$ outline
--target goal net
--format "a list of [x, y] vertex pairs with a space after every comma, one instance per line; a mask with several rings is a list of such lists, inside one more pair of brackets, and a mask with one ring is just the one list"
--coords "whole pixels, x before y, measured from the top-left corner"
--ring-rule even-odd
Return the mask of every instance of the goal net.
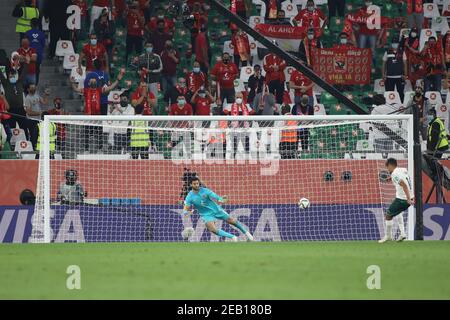
[[[193, 215], [184, 216], [182, 203], [190, 187], [189, 182], [193, 176], [198, 176], [202, 184], [220, 195], [228, 195], [229, 202], [222, 207], [246, 226], [258, 241], [331, 240], [375, 240], [384, 235], [383, 217], [388, 205], [396, 195], [385, 168], [385, 159], [395, 157], [401, 166], [413, 172], [412, 116], [403, 115], [391, 116], [249, 116], [245, 117], [89, 116], [46, 116], [40, 128], [41, 147], [36, 202], [29, 242], [69, 242], [224, 241], [209, 232], [195, 210]], [[407, 222], [408, 236], [412, 240], [414, 227], [413, 208], [403, 214]], [[226, 231], [245, 238], [229, 225], [219, 220], [216, 225]], [[302, 210], [298, 204], [300, 198], [308, 198], [311, 206]], [[186, 240], [182, 235], [182, 231], [191, 226], [195, 232]], [[393, 232], [399, 232], [395, 223]]]

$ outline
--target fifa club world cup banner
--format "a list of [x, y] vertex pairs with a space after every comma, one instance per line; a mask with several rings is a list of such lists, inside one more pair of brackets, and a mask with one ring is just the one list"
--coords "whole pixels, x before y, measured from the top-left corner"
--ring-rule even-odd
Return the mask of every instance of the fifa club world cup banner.
[[323, 79], [329, 83], [343, 85], [363, 85], [370, 84], [371, 68], [371, 49], [347, 48], [331, 48], [329, 49], [313, 49], [313, 70]]
[[305, 37], [306, 33], [306, 28], [299, 26], [282, 25], [264, 24], [257, 24], [254, 28], [267, 38], [271, 40], [277, 40], [278, 46], [286, 51], [298, 51], [300, 44], [301, 40]]
[[[52, 206], [51, 239], [55, 242], [164, 242], [185, 241], [180, 232], [187, 227], [192, 227], [195, 231], [189, 242], [205, 241], [214, 242], [221, 240], [216, 236], [211, 234], [196, 214], [183, 218], [180, 206], [145, 206], [105, 208], [97, 207], [81, 207]], [[383, 233], [383, 209], [378, 205], [349, 205], [345, 208], [353, 214], [345, 213], [346, 221], [356, 221], [349, 231], [340, 223], [329, 222], [342, 220], [342, 205], [314, 205], [293, 217], [293, 212], [299, 212], [295, 205], [257, 205], [243, 206], [230, 205], [224, 206], [230, 215], [237, 218], [248, 227], [258, 241], [333, 240], [378, 240]], [[1, 206], [0, 211], [0, 243], [19, 243], [32, 242], [33, 218], [34, 207], [26, 206]], [[424, 205], [424, 240], [450, 240], [450, 205]], [[237, 234], [228, 224], [217, 221], [218, 227], [232, 233]]]

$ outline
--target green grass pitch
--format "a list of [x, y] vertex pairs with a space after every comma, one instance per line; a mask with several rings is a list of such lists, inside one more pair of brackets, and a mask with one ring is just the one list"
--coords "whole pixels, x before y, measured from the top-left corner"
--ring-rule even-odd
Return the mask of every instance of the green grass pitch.
[[[0, 244], [0, 299], [251, 299], [450, 299], [450, 241], [429, 241], [379, 244], [375, 242], [305, 242], [253, 243], [124, 243], [35, 245], [29, 244]], [[66, 280], [69, 276], [66, 272], [68, 265], [79, 265], [81, 272], [81, 290], [67, 290]], [[366, 285], [368, 276], [367, 269], [369, 265], [378, 265], [381, 271], [381, 289], [369, 290]]]

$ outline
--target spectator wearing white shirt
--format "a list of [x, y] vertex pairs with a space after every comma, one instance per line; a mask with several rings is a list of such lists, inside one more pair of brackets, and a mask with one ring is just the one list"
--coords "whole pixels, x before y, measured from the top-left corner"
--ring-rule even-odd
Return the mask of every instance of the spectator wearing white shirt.
[[[129, 121], [118, 121], [117, 124], [118, 128], [114, 128], [113, 133], [114, 147], [114, 151], [118, 153], [126, 152], [129, 144], [128, 129]], [[114, 104], [110, 106], [109, 115], [134, 115], [135, 111], [129, 102], [128, 94], [126, 91], [120, 95], [120, 104]]]

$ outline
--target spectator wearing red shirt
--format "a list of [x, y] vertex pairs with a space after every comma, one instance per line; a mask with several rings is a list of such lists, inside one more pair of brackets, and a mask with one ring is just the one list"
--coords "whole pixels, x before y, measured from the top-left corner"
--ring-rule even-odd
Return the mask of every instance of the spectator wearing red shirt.
[[301, 100], [304, 95], [307, 95], [309, 99], [309, 104], [313, 106], [313, 88], [314, 84], [311, 80], [298, 70], [294, 70], [290, 75], [289, 88], [294, 90], [294, 103], [296, 104], [300, 103]]
[[222, 61], [218, 62], [214, 67], [211, 72], [211, 76], [212, 80], [216, 81], [220, 99], [219, 104], [223, 104], [226, 98], [228, 104], [235, 100], [235, 94], [234, 81], [239, 77], [239, 73], [238, 69], [236, 65], [230, 61], [230, 55], [227, 53], [223, 53], [222, 57]]
[[162, 84], [162, 89], [165, 93], [172, 87], [176, 84], [177, 67], [180, 62], [179, 54], [173, 46], [171, 39], [166, 42], [165, 49], [161, 53], [161, 60], [163, 65], [162, 74], [161, 72], [162, 78], [161, 76]]
[[444, 62], [444, 54], [442, 46], [442, 41], [437, 41], [435, 36], [431, 36], [426, 43], [424, 48], [422, 49], [421, 54], [426, 65], [427, 74], [424, 80], [424, 92], [433, 91], [441, 91], [441, 84], [443, 75], [445, 71]]
[[293, 22], [298, 25], [308, 28], [313, 28], [316, 34], [316, 38], [323, 34], [323, 29], [321, 26], [327, 24], [327, 18], [324, 14], [319, 8], [315, 8], [314, 0], [308, 0], [305, 9], [303, 9], [294, 17]]
[[22, 46], [17, 50], [18, 54], [22, 57], [24, 58], [28, 58], [30, 62], [29, 65], [27, 73], [24, 76], [24, 86], [27, 87], [31, 84], [36, 84], [36, 75], [37, 67], [36, 63], [37, 59], [37, 51], [33, 48], [30, 47], [30, 44], [28, 38], [23, 38], [21, 41]]
[[[80, 89], [76, 86], [73, 86], [73, 89], [77, 92], [84, 94], [84, 111], [85, 115], [101, 115], [101, 98], [102, 94], [106, 94], [114, 90], [122, 79], [125, 73], [125, 69], [121, 69], [116, 80], [109, 86], [105, 84], [103, 87], [99, 87], [97, 83], [97, 78], [92, 78], [90, 79], [87, 87]], [[101, 150], [103, 147], [103, 135], [102, 128], [98, 126], [85, 126], [84, 139], [84, 146], [86, 151], [89, 151], [89, 141], [92, 137], [97, 143], [96, 150]]]
[[157, 29], [157, 24], [159, 20], [163, 20], [164, 22], [164, 33], [171, 33], [173, 34], [175, 27], [175, 25], [173, 19], [166, 17], [165, 17], [163, 8], [159, 8], [157, 11], [156, 16], [151, 18], [148, 22], [145, 27], [147, 32], [150, 34], [156, 31]]
[[287, 65], [285, 61], [277, 56], [269, 52], [264, 58], [263, 67], [266, 72], [266, 82], [269, 88], [269, 92], [275, 95], [277, 104], [282, 104], [283, 102], [284, 85], [285, 79], [284, 71]]
[[420, 46], [419, 34], [417, 28], [412, 28], [407, 38], [402, 38], [403, 43], [401, 43], [401, 47], [403, 47], [405, 51], [407, 59], [407, 75], [413, 85], [415, 84], [417, 80], [423, 78], [426, 74], [426, 70], [424, 62], [420, 54], [419, 46]]
[[381, 33], [382, 29], [373, 28], [373, 26], [369, 24], [370, 19], [368, 18], [376, 12], [368, 13], [368, 7], [372, 5], [372, 0], [365, 0], [365, 6], [361, 7], [357, 12], [357, 17], [362, 21], [358, 23], [359, 27], [358, 46], [360, 48], [370, 48], [372, 51], [372, 65], [375, 66], [375, 51], [377, 44], [377, 40]]
[[191, 99], [191, 103], [194, 107], [195, 111], [195, 115], [203, 116], [210, 115], [211, 113], [211, 104], [214, 102], [214, 98], [208, 91], [203, 88], [199, 88], [194, 94]]
[[146, 23], [150, 20], [151, 13], [150, 0], [138, 0], [139, 5], [139, 9], [143, 12], [145, 20], [145, 24]]
[[[175, 103], [170, 106], [169, 115], [174, 116], [193, 116], [193, 107], [189, 104], [184, 96], [180, 95], [177, 99]], [[172, 140], [171, 145], [174, 146], [174, 141], [176, 145], [180, 140], [181, 137], [183, 137], [183, 143], [187, 144], [186, 142], [190, 140], [190, 132], [173, 132], [171, 139]], [[185, 128], [189, 127], [189, 121], [176, 121], [172, 123], [173, 127], [181, 128]], [[187, 146], [188, 150], [191, 148]]]
[[324, 13], [320, 9], [315, 7], [313, 0], [308, 0], [306, 3], [306, 8], [301, 10], [294, 18], [293, 22], [297, 25], [301, 25], [303, 27], [309, 28], [313, 28], [317, 36], [322, 35], [323, 31], [322, 25], [326, 24], [328, 20]]
[[244, 32], [235, 27], [232, 32], [231, 42], [233, 46], [234, 62], [239, 68], [240, 62], [242, 67], [247, 66], [251, 56], [250, 44], [249, 42], [248, 35]]
[[416, 28], [420, 31], [423, 27], [424, 17], [423, 2], [428, 2], [430, 1], [416, 0], [408, 0], [406, 1], [407, 5], [408, 29], [409, 28]]
[[109, 72], [109, 62], [107, 52], [105, 48], [102, 44], [98, 42], [96, 34], [91, 34], [90, 37], [89, 43], [84, 45], [79, 57], [78, 64], [78, 72], [81, 76], [82, 72], [82, 64], [83, 60], [86, 60], [86, 72], [92, 71], [95, 69], [94, 66], [93, 61], [98, 59], [102, 64], [104, 72]]
[[139, 105], [143, 105], [144, 109], [143, 114], [146, 115], [152, 115], [156, 113], [154, 111], [156, 107], [157, 100], [156, 98], [151, 91], [148, 90], [148, 88], [147, 84], [144, 79], [144, 81], [141, 81], [139, 86], [136, 90], [131, 96], [131, 103], [133, 107], [135, 107]]
[[282, 4], [283, 0], [262, 0], [262, 1], [265, 5], [266, 9], [265, 18], [266, 22], [268, 20], [277, 20], [278, 18], [278, 13], [281, 9], [281, 2]]
[[195, 38], [198, 33], [196, 32], [197, 30], [206, 29], [208, 20], [207, 14], [203, 9], [200, 3], [196, 2], [193, 7], [191, 15], [193, 18], [193, 23], [191, 29], [190, 27], [191, 35], [191, 44], [194, 51], [195, 51], [195, 45], [196, 47]]
[[170, 40], [173, 38], [172, 34], [165, 32], [165, 21], [161, 19], [158, 19], [157, 23], [157, 27], [155, 32], [151, 33], [147, 40], [149, 42], [153, 44], [154, 50], [153, 48], [154, 53], [155, 53], [161, 56], [161, 54], [165, 47], [166, 42]]
[[129, 8], [127, 16], [127, 26], [126, 49], [126, 64], [128, 64], [128, 56], [135, 50], [136, 54], [139, 55], [142, 53], [143, 49], [144, 32], [145, 20], [143, 12], [139, 8], [139, 4], [137, 1], [133, 1]]
[[207, 35], [206, 29], [203, 28], [199, 30], [193, 30], [195, 38], [195, 46], [193, 46], [193, 51], [195, 54], [196, 59], [200, 64], [201, 71], [207, 75], [210, 67], [210, 60], [211, 58], [209, 41]]
[[[91, 11], [90, 24], [90, 28], [89, 33], [92, 33], [94, 25], [94, 21], [98, 19], [99, 18], [101, 14], [103, 9], [105, 8], [115, 9], [115, 0], [93, 0]], [[111, 8], [110, 7], [111, 4]]]
[[247, 11], [246, 0], [231, 0], [230, 7], [230, 11], [234, 13], [240, 17], [245, 21], [247, 18]]
[[180, 95], [177, 99], [177, 103], [172, 104], [170, 108], [169, 115], [174, 116], [188, 116], [193, 115], [193, 110], [192, 106], [188, 103], [187, 102], [184, 96]]
[[189, 93], [192, 95], [201, 87], [206, 87], [206, 81], [207, 79], [206, 74], [201, 71], [200, 64], [199, 62], [195, 61], [193, 64], [193, 71], [188, 73], [186, 77], [186, 81]]

